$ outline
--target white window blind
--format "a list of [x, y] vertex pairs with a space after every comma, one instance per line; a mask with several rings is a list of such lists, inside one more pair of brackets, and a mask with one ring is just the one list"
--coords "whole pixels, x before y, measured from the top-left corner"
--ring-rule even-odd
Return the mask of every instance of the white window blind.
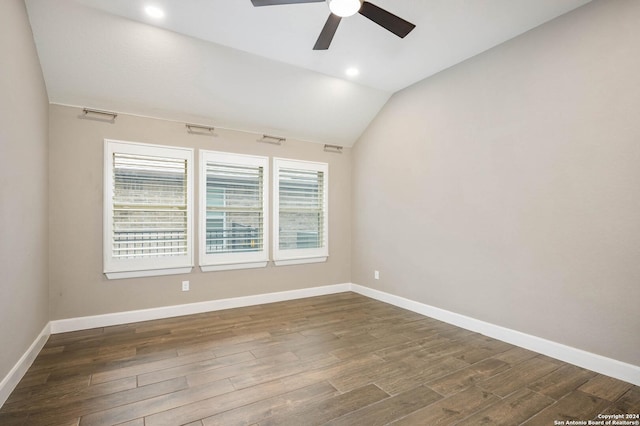
[[113, 164], [114, 185], [113, 208], [113, 257], [128, 259], [186, 255], [188, 246], [187, 225], [187, 169], [186, 160], [180, 159], [130, 155], [114, 153]]
[[328, 165], [324, 163], [317, 163], [280, 159], [274, 159], [275, 174], [274, 179], [274, 221], [277, 232], [274, 247], [274, 258], [276, 265], [325, 261], [328, 255]]
[[192, 179], [191, 174], [192, 150], [113, 141], [107, 141], [105, 155], [105, 272], [109, 278], [118, 278], [176, 273], [183, 273], [192, 266], [191, 207]]
[[200, 264], [203, 271], [260, 267], [266, 266], [268, 259], [267, 204], [268, 194], [264, 179], [268, 174], [268, 158], [210, 151], [201, 151], [200, 216]]

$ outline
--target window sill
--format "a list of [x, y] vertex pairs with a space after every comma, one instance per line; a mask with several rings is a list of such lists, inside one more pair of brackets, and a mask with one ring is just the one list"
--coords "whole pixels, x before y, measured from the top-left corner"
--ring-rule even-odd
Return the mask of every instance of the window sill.
[[182, 267], [180, 268], [156, 269], [152, 270], [131, 271], [115, 272], [105, 272], [106, 277], [111, 280], [114, 279], [121, 279], [132, 278], [145, 277], [167, 275], [182, 274], [186, 274], [192, 271], [193, 267]]
[[254, 268], [261, 268], [266, 267], [268, 261], [261, 261], [263, 262], [242, 263], [230, 264], [208, 265], [199, 265], [202, 272], [222, 271], [227, 270], [249, 269]]
[[277, 266], [281, 266], [294, 265], [312, 263], [319, 263], [326, 262], [328, 256], [323, 256], [319, 257], [300, 258], [290, 259], [274, 260], [274, 264]]

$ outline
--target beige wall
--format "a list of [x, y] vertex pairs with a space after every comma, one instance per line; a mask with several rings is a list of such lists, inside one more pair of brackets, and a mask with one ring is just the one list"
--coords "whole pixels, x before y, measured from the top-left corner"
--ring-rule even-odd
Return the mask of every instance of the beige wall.
[[[640, 2], [634, 0], [596, 1], [394, 95], [354, 147], [352, 282], [640, 366], [640, 53]], [[374, 268], [380, 270], [380, 281], [373, 280]]]
[[[341, 154], [325, 153], [321, 144], [288, 140], [280, 146], [256, 142], [260, 135], [216, 129], [217, 137], [188, 134], [183, 123], [120, 114], [114, 124], [79, 118], [82, 109], [52, 105], [50, 109], [50, 218], [51, 224], [50, 245], [51, 255], [50, 278], [52, 320], [212, 300], [350, 282], [350, 174], [351, 154], [348, 148]], [[107, 280], [103, 274], [102, 247], [103, 142], [105, 138], [276, 157], [329, 162], [329, 229], [330, 249], [328, 262], [319, 264], [274, 267], [271, 263], [267, 268], [203, 273], [196, 267], [191, 274], [133, 279]], [[191, 292], [181, 292], [181, 280], [190, 280]]]
[[43, 78], [23, 0], [2, 0], [0, 4], [0, 269], [1, 273], [0, 284], [0, 381], [7, 374], [34, 341], [48, 321], [48, 279], [47, 170], [48, 152], [47, 139], [48, 101]]

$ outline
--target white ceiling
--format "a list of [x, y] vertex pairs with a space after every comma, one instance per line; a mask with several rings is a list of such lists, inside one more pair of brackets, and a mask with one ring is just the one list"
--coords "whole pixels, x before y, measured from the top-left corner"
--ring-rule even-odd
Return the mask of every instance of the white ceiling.
[[[343, 19], [328, 51], [313, 51], [312, 47], [329, 13], [325, 3], [302, 4], [254, 8], [248, 0], [26, 0], [31, 23], [51, 102], [97, 108], [277, 135], [298, 139], [352, 146], [392, 93], [486, 50], [584, 4], [590, 0], [372, 0], [375, 4], [413, 23], [418, 27], [403, 40], [360, 15]], [[148, 17], [143, 12], [146, 4], [160, 5], [166, 12], [166, 17], [158, 22]], [[350, 66], [359, 67], [360, 76], [347, 78], [343, 72]]]

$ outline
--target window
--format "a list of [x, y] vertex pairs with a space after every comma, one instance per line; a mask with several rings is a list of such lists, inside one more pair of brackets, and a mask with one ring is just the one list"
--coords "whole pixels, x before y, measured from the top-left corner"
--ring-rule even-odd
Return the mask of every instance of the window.
[[200, 150], [200, 266], [203, 271], [264, 267], [268, 261], [268, 236], [267, 232], [268, 220], [267, 211], [268, 189], [264, 178], [268, 176], [268, 158]]
[[326, 261], [328, 253], [328, 165], [324, 163], [318, 163], [274, 158], [274, 260], [276, 265], [285, 265]]
[[110, 279], [185, 273], [190, 272], [193, 266], [192, 248], [193, 170], [193, 150], [146, 144], [105, 140], [104, 201], [104, 273]]

